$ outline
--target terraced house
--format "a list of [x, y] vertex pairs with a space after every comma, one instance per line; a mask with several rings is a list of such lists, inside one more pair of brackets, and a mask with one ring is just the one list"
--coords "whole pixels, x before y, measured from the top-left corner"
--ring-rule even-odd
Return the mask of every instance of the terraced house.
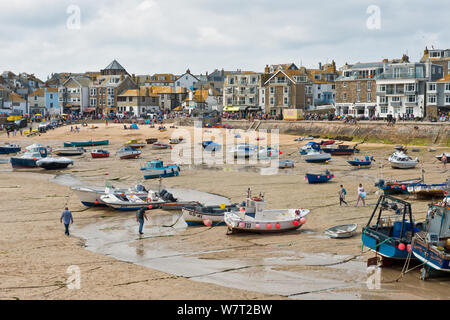
[[224, 84], [223, 99], [223, 104], [224, 106], [223, 111], [228, 112], [238, 112], [243, 115], [249, 112], [261, 110], [259, 103], [259, 92], [262, 82], [262, 75], [263, 74], [249, 71], [242, 71], [238, 70], [235, 74], [231, 74], [226, 76]]
[[440, 114], [450, 114], [450, 76], [449, 74], [436, 81], [428, 82], [427, 85], [426, 95], [427, 111], [427, 117], [438, 118]]
[[377, 75], [382, 74], [384, 70], [384, 62], [361, 63], [359, 62], [352, 65], [346, 63], [341, 69], [341, 75], [338, 76], [335, 82], [336, 89], [335, 98], [335, 103], [336, 115], [341, 116], [350, 116], [358, 118], [363, 117], [371, 117], [376, 116], [377, 100], [376, 92], [377, 88], [375, 78]]
[[59, 106], [58, 93], [58, 88], [49, 88], [45, 87], [36, 90], [28, 96], [28, 103], [30, 107], [31, 114], [41, 114], [46, 115], [48, 114], [53, 115], [62, 114], [61, 110]]
[[313, 93], [312, 108], [310, 109], [319, 109], [316, 107], [330, 106], [334, 105], [335, 101], [336, 87], [335, 81], [340, 74], [336, 67], [334, 60], [333, 59], [332, 63], [323, 65], [319, 63], [319, 69], [307, 69], [307, 71], [309, 78], [312, 83], [312, 95]]
[[58, 94], [59, 108], [65, 113], [81, 113], [89, 107], [89, 96], [90, 78], [82, 76], [74, 76], [76, 77], [71, 77], [62, 84], [58, 89]]
[[432, 62], [441, 65], [443, 68], [443, 76], [450, 75], [450, 49], [432, 49], [428, 50], [426, 46], [423, 56], [420, 61], [421, 63]]
[[133, 116], [139, 116], [137, 117], [145, 116], [149, 113], [152, 113], [159, 110], [159, 98], [158, 94], [154, 93], [151, 88], [147, 87], [148, 88], [142, 87], [138, 89], [129, 89], [118, 95], [117, 100], [117, 115], [122, 116], [126, 115]]
[[150, 76], [146, 79], [145, 80], [145, 86], [167, 86], [172, 87], [176, 86], [175, 82], [177, 78], [175, 75], [171, 74], [155, 74], [151, 76]]
[[401, 117], [414, 118], [418, 117], [421, 118], [426, 116], [427, 110], [427, 105], [436, 106], [436, 101], [430, 103], [425, 100], [427, 90], [436, 93], [436, 81], [442, 78], [443, 74], [443, 69], [441, 65], [429, 61], [425, 63], [409, 62], [409, 57], [405, 55], [400, 59], [392, 61], [384, 64], [382, 73], [376, 75], [378, 107], [377, 111], [382, 119], [390, 115], [395, 118]]
[[264, 106], [265, 112], [274, 115], [283, 116], [283, 109], [301, 109], [305, 110], [307, 106], [313, 105], [313, 94], [312, 83], [309, 79], [307, 69], [303, 67], [299, 69], [294, 64], [290, 64], [286, 65], [278, 65], [277, 69], [271, 74], [271, 67], [267, 66], [265, 68], [263, 85], [261, 89], [260, 104]]

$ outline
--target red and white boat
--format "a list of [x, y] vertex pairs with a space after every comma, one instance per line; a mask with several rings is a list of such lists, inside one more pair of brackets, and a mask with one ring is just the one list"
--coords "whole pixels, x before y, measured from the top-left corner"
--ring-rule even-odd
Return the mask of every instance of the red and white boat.
[[91, 153], [92, 158], [106, 158], [110, 156], [110, 155], [109, 151], [100, 149], [93, 149]]
[[121, 159], [133, 159], [138, 157], [141, 155], [141, 151], [130, 147], [122, 147], [117, 153], [117, 154], [120, 158]]
[[154, 144], [153, 142], [152, 149], [169, 149], [173, 148], [169, 144], [162, 142], [155, 142]]

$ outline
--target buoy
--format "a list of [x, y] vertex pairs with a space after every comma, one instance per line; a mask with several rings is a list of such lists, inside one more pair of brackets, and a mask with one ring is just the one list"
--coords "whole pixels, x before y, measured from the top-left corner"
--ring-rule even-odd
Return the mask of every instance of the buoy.
[[360, 164], [359, 166], [358, 164], [358, 168], [361, 168]]
[[411, 252], [412, 250], [412, 248], [411, 244], [408, 244], [406, 247], [408, 252]]
[[105, 175], [109, 175], [109, 172], [105, 172]]
[[96, 199], [94, 202], [96, 205], [99, 204], [99, 201]]
[[225, 209], [226, 205], [224, 204], [220, 204], [220, 207], [221, 209]]
[[398, 249], [402, 251], [405, 250], [405, 245], [402, 243], [401, 242], [398, 246]]
[[299, 220], [302, 225], [306, 223], [306, 219], [304, 218], [302, 218]]
[[211, 226], [212, 225], [212, 221], [209, 219], [204, 219], [203, 222], [205, 226]]
[[325, 162], [327, 165], [329, 163], [327, 159]]
[[152, 205], [148, 205], [148, 209], [150, 209], [150, 210], [154, 207]]
[[295, 220], [294, 219], [293, 224], [294, 226], [298, 226], [299, 225], [299, 221]]
[[267, 224], [266, 227], [267, 229], [271, 229], [272, 227], [272, 225], [271, 224]]
[[274, 226], [278, 229], [280, 229], [281, 225], [278, 223]]
[[260, 224], [258, 223], [254, 226], [258, 229], [260, 228]]
[[401, 189], [402, 187], [402, 190], [405, 190], [405, 185], [402, 185]]
[[282, 155], [283, 154], [280, 150], [280, 155]]
[[243, 207], [241, 207], [240, 210], [241, 212], [245, 212], [245, 208]]
[[242, 229], [243, 228], [245, 227], [245, 223], [244, 222], [240, 222], [239, 225]]

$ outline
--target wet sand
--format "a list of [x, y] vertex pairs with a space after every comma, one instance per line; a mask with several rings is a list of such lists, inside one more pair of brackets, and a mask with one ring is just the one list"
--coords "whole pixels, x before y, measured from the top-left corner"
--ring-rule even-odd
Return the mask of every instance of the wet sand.
[[[15, 142], [24, 147], [33, 143], [40, 143], [61, 149], [63, 141], [100, 140], [109, 139], [111, 144], [104, 147], [112, 153], [108, 159], [92, 159], [89, 154], [73, 158], [76, 164], [62, 171], [26, 170], [12, 170], [9, 163], [0, 163], [0, 188], [2, 203], [0, 210], [0, 298], [5, 299], [318, 299], [449, 299], [450, 280], [446, 277], [421, 282], [418, 270], [411, 271], [396, 283], [403, 265], [383, 269], [381, 289], [369, 290], [366, 285], [366, 259], [374, 255], [365, 249], [361, 255], [361, 229], [367, 222], [378, 196], [374, 184], [381, 176], [380, 163], [387, 164], [387, 158], [392, 152], [392, 146], [365, 144], [359, 146], [362, 155], [374, 155], [377, 161], [371, 169], [353, 169], [347, 163], [348, 157], [333, 157], [328, 165], [308, 164], [298, 155], [298, 147], [306, 143], [293, 141], [295, 136], [279, 135], [281, 158], [295, 160], [295, 168], [281, 170], [275, 175], [261, 175], [260, 167], [247, 164], [202, 165], [182, 165], [180, 177], [163, 179], [163, 185], [176, 190], [187, 189], [224, 196], [232, 202], [243, 202], [248, 186], [255, 192], [265, 192], [268, 208], [307, 208], [311, 210], [305, 226], [294, 232], [268, 235], [248, 234], [226, 235], [226, 227], [186, 227], [178, 212], [148, 211], [151, 218], [144, 228], [145, 236], [139, 240], [134, 214], [100, 208], [86, 209], [68, 186], [55, 182], [54, 175], [69, 174], [84, 183], [101, 186], [109, 179], [116, 186], [129, 186], [140, 182], [147, 186], [158, 185], [156, 180], [143, 181], [139, 167], [147, 160], [159, 158], [171, 164], [170, 150], [153, 150], [146, 145], [141, 160], [119, 160], [114, 154], [125, 142], [133, 138], [141, 139], [156, 137], [165, 142], [181, 135], [172, 129], [161, 133], [156, 129], [143, 126], [137, 131], [123, 130], [123, 125], [97, 124], [98, 129], [82, 128], [80, 133], [70, 133], [70, 127], [62, 127], [33, 138], [0, 136], [0, 142]], [[446, 149], [429, 152], [422, 145], [419, 152], [409, 152], [413, 156], [417, 155], [424, 166], [426, 183], [440, 183], [450, 175], [434, 157]], [[358, 233], [350, 239], [329, 239], [322, 232], [335, 224], [358, 223]], [[303, 176], [310, 168], [330, 169], [336, 177], [331, 183], [309, 186]], [[72, 237], [67, 238], [59, 221], [60, 213], [66, 204], [73, 211], [75, 223], [72, 228]], [[393, 177], [403, 179], [421, 177], [420, 169], [394, 170], [386, 165], [382, 170], [383, 178]], [[64, 285], [68, 277], [67, 267], [77, 264], [81, 270], [81, 290], [70, 290]], [[402, 196], [410, 202], [417, 221], [425, 217], [428, 202]], [[354, 207], [358, 183], [363, 183], [368, 195], [366, 207]], [[342, 183], [347, 191], [348, 207], [339, 207], [337, 191]], [[193, 128], [183, 128], [192, 134]]]

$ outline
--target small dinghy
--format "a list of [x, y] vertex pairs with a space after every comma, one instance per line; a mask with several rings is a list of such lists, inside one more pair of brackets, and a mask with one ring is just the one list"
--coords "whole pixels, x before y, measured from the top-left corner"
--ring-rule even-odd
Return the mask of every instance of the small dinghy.
[[21, 147], [19, 145], [11, 144], [0, 145], [0, 154], [6, 154], [17, 153], [21, 151]]
[[56, 158], [46, 157], [36, 161], [36, 165], [47, 170], [54, 170], [67, 168], [69, 165], [73, 165], [74, 161], [70, 159], [62, 157], [63, 158]]
[[156, 142], [152, 144], [152, 149], [168, 149], [172, 147], [168, 144], [163, 142]]
[[280, 160], [279, 163], [279, 168], [293, 168], [294, 166], [294, 161], [292, 160]]
[[265, 201], [263, 195], [257, 196], [252, 196], [250, 189], [248, 189], [247, 198], [239, 210], [227, 212], [224, 215], [224, 222], [226, 223], [229, 232], [250, 232], [263, 233], [284, 232], [297, 229], [306, 223], [305, 217], [310, 211], [306, 209], [285, 209], [265, 210]]
[[239, 211], [237, 204], [227, 205], [218, 205], [206, 206], [199, 204], [192, 206], [187, 206], [182, 208], [183, 217], [188, 226], [193, 226], [204, 225], [208, 226], [213, 225], [224, 225], [224, 213], [232, 211]]
[[79, 147], [80, 148], [73, 148], [55, 149], [53, 153], [60, 156], [79, 156], [86, 152], [87, 151], [83, 148]]
[[330, 237], [333, 238], [347, 238], [352, 237], [355, 233], [357, 228], [357, 224], [348, 224], [344, 225], [340, 225], [329, 228], [325, 230], [325, 234]]
[[93, 149], [91, 153], [92, 158], [106, 158], [110, 156], [110, 155], [109, 151], [100, 149]]
[[171, 138], [173, 139], [169, 139], [169, 144], [179, 144], [181, 143], [183, 139], [181, 138]]
[[64, 147], [87, 147], [92, 146], [107, 145], [109, 144], [109, 140], [94, 141], [90, 140], [89, 141], [71, 142], [64, 142]]
[[136, 149], [144, 148], [146, 145], [146, 143], [139, 141], [136, 139], [132, 139], [124, 144], [124, 146], [128, 146], [133, 148]]
[[347, 162], [352, 166], [361, 167], [370, 167], [372, 162], [373, 160], [374, 162], [373, 156], [365, 156], [365, 158], [364, 159], [360, 159], [356, 158], [352, 160], [348, 160]]
[[306, 173], [305, 178], [308, 182], [310, 184], [325, 183], [331, 180], [334, 176], [329, 170], [325, 170], [325, 172], [321, 173]]
[[158, 141], [158, 139], [156, 138], [148, 138], [147, 140], [146, 138], [146, 143], [148, 144], [152, 144]]
[[328, 161], [331, 159], [331, 155], [320, 150], [310, 149], [304, 157], [306, 162], [311, 163], [320, 163]]
[[137, 150], [131, 147], [124, 147], [117, 151], [117, 155], [121, 158], [119, 159], [134, 159], [140, 156], [141, 155], [141, 151], [139, 150]]

